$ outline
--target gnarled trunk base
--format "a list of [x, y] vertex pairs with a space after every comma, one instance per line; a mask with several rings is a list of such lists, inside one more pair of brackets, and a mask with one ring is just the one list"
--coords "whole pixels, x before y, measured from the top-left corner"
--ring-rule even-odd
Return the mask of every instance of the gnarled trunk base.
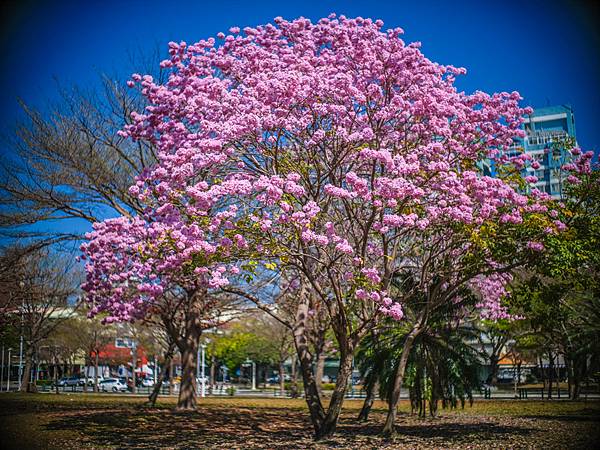
[[360, 412], [358, 416], [358, 421], [367, 421], [371, 409], [377, 394], [376, 394], [379, 389], [379, 382], [377, 381], [368, 386], [367, 395], [364, 402]]
[[393, 436], [395, 433], [395, 424], [400, 397], [401, 389], [406, 368], [409, 356], [416, 338], [420, 332], [420, 326], [415, 326], [408, 335], [404, 343], [400, 360], [396, 370], [394, 383], [385, 424], [382, 433], [385, 436]]
[[196, 381], [195, 377], [196, 361], [196, 350], [197, 345], [193, 345], [190, 341], [182, 353], [182, 372], [180, 390], [176, 409], [179, 411], [188, 411], [196, 409]]

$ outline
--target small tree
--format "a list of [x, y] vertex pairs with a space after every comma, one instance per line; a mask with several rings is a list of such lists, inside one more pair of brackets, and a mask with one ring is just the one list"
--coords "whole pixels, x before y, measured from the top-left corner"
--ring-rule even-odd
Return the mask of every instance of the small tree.
[[[600, 268], [600, 253], [597, 246], [600, 241], [600, 192], [599, 188], [600, 172], [591, 168], [589, 163], [594, 154], [588, 152], [575, 164], [570, 165], [579, 176], [571, 175], [565, 183], [567, 197], [558, 209], [555, 220], [564, 222], [569, 228], [565, 233], [549, 235], [546, 245], [546, 252], [530, 271], [522, 276], [516, 285], [512, 303], [525, 316], [528, 336], [534, 339], [539, 356], [546, 355], [552, 365], [555, 353], [564, 355], [568, 378], [570, 398], [578, 399], [582, 381], [600, 367], [600, 355], [598, 318], [597, 307], [600, 302], [599, 274]], [[579, 149], [575, 148], [570, 151], [577, 155], [581, 153]], [[552, 379], [553, 373], [544, 378]]]
[[35, 392], [36, 388], [34, 381], [29, 378], [40, 343], [71, 313], [66, 310], [68, 299], [77, 293], [77, 273], [72, 270], [72, 265], [59, 255], [53, 254], [46, 250], [37, 248], [9, 247], [2, 255], [3, 265], [10, 264], [10, 269], [3, 272], [13, 284], [11, 291], [13, 308], [10, 313], [15, 326], [20, 326], [25, 345], [25, 364], [22, 372], [21, 385], [19, 389], [23, 392]]

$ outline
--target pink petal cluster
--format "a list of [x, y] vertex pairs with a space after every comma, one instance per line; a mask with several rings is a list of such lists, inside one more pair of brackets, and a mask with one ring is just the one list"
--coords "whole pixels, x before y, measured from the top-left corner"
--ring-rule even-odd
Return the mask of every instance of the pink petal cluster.
[[[132, 122], [121, 134], [132, 139], [149, 142], [157, 148], [159, 164], [140, 175], [129, 193], [147, 207], [145, 216], [134, 219], [117, 219], [98, 225], [82, 249], [89, 260], [86, 288], [92, 300], [119, 321], [137, 317], [169, 285], [199, 284], [213, 290], [229, 283], [226, 264], [246, 258], [251, 251], [270, 258], [284, 256], [297, 267], [305, 267], [306, 273], [328, 271], [329, 291], [341, 296], [354, 291], [357, 298], [381, 303], [381, 311], [395, 318], [403, 317], [400, 302], [383, 302], [391, 272], [408, 264], [409, 241], [423, 249], [434, 234], [467, 226], [473, 234], [490, 222], [511, 226], [521, 224], [529, 215], [547, 212], [548, 196], [534, 189], [525, 195], [517, 182], [482, 175], [483, 164], [521, 168], [531, 163], [526, 155], [508, 159], [502, 150], [523, 134], [521, 116], [530, 110], [519, 107], [519, 93], [465, 94], [453, 84], [465, 70], [432, 62], [421, 53], [418, 44], [405, 44], [400, 28], [385, 30], [381, 21], [332, 15], [315, 23], [303, 18], [291, 21], [278, 18], [273, 25], [230, 29], [230, 33], [193, 43], [169, 43], [169, 58], [160, 64], [168, 73], [167, 82], [160, 84], [149, 76], [133, 75], [129, 85], [138, 87], [149, 103], [144, 111], [132, 114]], [[489, 310], [497, 296], [489, 286], [502, 280], [490, 277], [472, 282], [491, 303], [481, 305]], [[356, 285], [366, 279], [368, 290]]]
[[481, 275], [474, 278], [470, 281], [471, 288], [480, 296], [481, 301], [477, 306], [480, 310], [480, 314], [482, 318], [493, 320], [508, 319], [513, 319], [518, 318], [508, 313], [507, 307], [503, 304], [503, 300], [511, 294], [508, 289], [508, 285], [512, 280], [512, 276], [508, 273], [496, 273], [487, 276]]

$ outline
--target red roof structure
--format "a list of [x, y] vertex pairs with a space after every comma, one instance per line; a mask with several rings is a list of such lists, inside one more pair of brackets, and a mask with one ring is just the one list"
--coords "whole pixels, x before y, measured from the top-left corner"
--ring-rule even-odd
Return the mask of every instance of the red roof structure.
[[[101, 361], [111, 364], [130, 364], [132, 358], [131, 349], [126, 347], [117, 347], [113, 342], [102, 347], [99, 352], [98, 356]], [[148, 363], [148, 359], [144, 349], [140, 346], [136, 347], [137, 357], [137, 366], [139, 367]], [[90, 356], [94, 359], [95, 353], [93, 351]]]

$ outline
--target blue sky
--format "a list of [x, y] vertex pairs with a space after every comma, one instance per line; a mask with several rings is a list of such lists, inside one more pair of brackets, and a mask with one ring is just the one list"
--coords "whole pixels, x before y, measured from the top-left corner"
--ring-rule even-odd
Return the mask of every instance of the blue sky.
[[594, 2], [540, 1], [360, 1], [304, 1], [300, 2], [238, 1], [71, 1], [66, 0], [42, 1], [12, 1], [3, 5], [0, 44], [3, 68], [0, 72], [0, 130], [8, 130], [18, 115], [17, 96], [35, 106], [41, 106], [56, 94], [56, 78], [63, 84], [75, 83], [88, 87], [97, 82], [100, 72], [128, 75], [130, 53], [149, 52], [158, 45], [164, 50], [169, 40], [194, 42], [235, 25], [242, 27], [267, 23], [279, 15], [288, 18], [303, 16], [314, 20], [332, 13], [383, 19], [388, 27], [400, 26], [406, 30], [406, 41], [421, 41], [425, 55], [437, 62], [466, 67], [469, 73], [459, 81], [459, 87], [467, 91], [479, 89], [487, 91], [517, 90], [525, 97], [524, 103], [535, 107], [551, 104], [571, 104], [575, 109], [578, 140], [583, 149], [598, 149], [600, 141], [597, 125], [600, 114], [600, 73], [598, 60], [600, 41], [598, 26], [593, 20], [598, 11], [585, 4]]

